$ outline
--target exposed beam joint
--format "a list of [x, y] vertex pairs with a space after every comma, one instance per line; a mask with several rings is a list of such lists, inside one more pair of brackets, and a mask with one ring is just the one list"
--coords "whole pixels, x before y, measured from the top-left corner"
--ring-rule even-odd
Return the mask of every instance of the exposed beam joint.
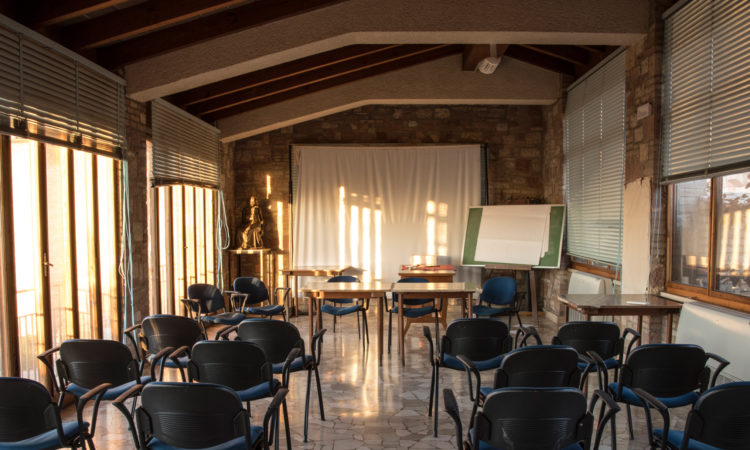
[[588, 66], [590, 62], [590, 52], [575, 46], [557, 45], [522, 45], [522, 47], [577, 65], [578, 66]]
[[127, 0], [44, 0], [31, 5], [27, 5], [29, 13], [29, 24], [32, 28], [36, 28], [58, 24], [73, 19], [98, 12], [127, 2]]
[[[474, 71], [481, 60], [489, 56], [490, 56], [490, 45], [465, 45], [464, 49], [462, 66], [462, 70], [467, 71]], [[506, 44], [496, 45], [496, 56], [501, 57], [504, 55], [508, 47], [507, 43]]]
[[577, 75], [576, 74], [574, 65], [570, 63], [550, 56], [545, 54], [534, 51], [519, 45], [511, 45], [506, 52], [507, 56], [545, 69], [573, 76]]

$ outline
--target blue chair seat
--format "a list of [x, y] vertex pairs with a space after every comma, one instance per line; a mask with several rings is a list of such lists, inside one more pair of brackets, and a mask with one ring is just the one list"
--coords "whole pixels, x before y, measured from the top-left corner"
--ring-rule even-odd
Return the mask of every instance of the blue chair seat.
[[[667, 408], [671, 408], [690, 405], [694, 404], [698, 400], [699, 396], [698, 392], [693, 391], [682, 395], [674, 397], [657, 397]], [[622, 398], [620, 401], [633, 405], [642, 406], [642, 402], [640, 400], [631, 389], [627, 387], [623, 387], [622, 392]], [[619, 383], [614, 382], [609, 384], [610, 392], [618, 393]]]
[[[190, 359], [187, 355], [183, 356], [177, 358], [181, 367], [186, 367]], [[170, 368], [180, 368], [172, 359], [168, 358], [164, 362], [164, 366]], [[150, 364], [154, 364], [154, 355], [152, 354], [147, 357]]]
[[269, 316], [280, 314], [284, 312], [284, 305], [265, 305], [267, 306], [253, 307], [245, 307], [243, 311], [246, 314]]
[[[680, 448], [684, 435], [684, 431], [680, 430], [669, 430], [667, 438], [667, 441], [676, 448]], [[693, 439], [691, 439], [688, 444], [688, 450], [721, 450], [717, 447], [711, 446], [697, 441]], [[655, 429], [654, 433], [659, 439], [663, 439], [664, 429]]]
[[[113, 400], [136, 384], [135, 380], [108, 389], [102, 397], [103, 400]], [[78, 385], [74, 383], [69, 384], [66, 389], [66, 390], [75, 396], [80, 397], [87, 393], [90, 389]], [[142, 376], [140, 379], [140, 384], [145, 384], [151, 381], [151, 376]]]
[[[435, 306], [430, 305], [430, 306], [417, 307], [413, 308], [404, 308], [404, 314], [403, 312], [404, 317], [412, 318], [426, 316], [424, 315], [432, 314], [436, 312]], [[391, 311], [394, 314], [398, 314], [398, 307], [394, 306]]]
[[[480, 441], [479, 450], [505, 450], [504, 448], [498, 447], [493, 446], [483, 441]], [[577, 443], [566, 446], [560, 450], [582, 450], [583, 447], [580, 444]], [[471, 441], [473, 442], [474, 436], [474, 429], [472, 428], [469, 433]]]
[[513, 307], [503, 307], [495, 308], [482, 305], [475, 305], [472, 310], [474, 315], [479, 316], [492, 316], [504, 314], [507, 314], [513, 311]]
[[[39, 435], [19, 441], [13, 442], [0, 442], [0, 449], [12, 449], [35, 450], [39, 450], [51, 448], [58, 448], [65, 445], [59, 441], [57, 430], [56, 428]], [[63, 422], [62, 427], [64, 436], [67, 442], [74, 437], [79, 431], [78, 422]], [[89, 427], [88, 422], [84, 422], [84, 426]]]
[[280, 381], [274, 378], [271, 382], [264, 382], [258, 385], [236, 392], [242, 401], [249, 401], [272, 396], [277, 391], [281, 384]]
[[[313, 361], [313, 356], [307, 353], [304, 357], [300, 356], [294, 359], [290, 365], [290, 372], [298, 371], [304, 368]], [[283, 366], [284, 362], [273, 364], [273, 371], [276, 375], [282, 373]]]
[[[613, 357], [604, 361], [605, 366], [607, 369], [611, 369], [615, 368], [619, 366], [619, 361]], [[586, 370], [587, 364], [583, 362], [579, 362], [578, 364], [578, 368], [582, 371]], [[591, 370], [595, 370], [595, 365], [592, 365], [590, 369]]]
[[342, 316], [356, 312], [361, 309], [359, 305], [354, 305], [343, 307], [338, 307], [333, 305], [327, 304], [321, 305], [321, 311], [325, 313], [331, 314], [337, 316]]
[[[498, 368], [502, 362], [506, 354], [502, 354], [486, 360], [480, 361], [473, 361], [479, 371], [489, 370]], [[464, 367], [456, 357], [448, 354], [444, 354], [441, 363], [443, 366], [458, 370], [465, 370]]]
[[246, 319], [245, 315], [241, 313], [233, 312], [224, 313], [208, 316], [202, 316], [200, 321], [217, 324], [232, 325], [236, 325]]
[[[240, 436], [225, 443], [210, 447], [204, 448], [204, 450], [243, 450], [247, 448], [244, 436]], [[173, 447], [162, 442], [155, 438], [152, 438], [148, 443], [148, 447], [153, 450], [188, 450], [178, 447]], [[254, 445], [263, 434], [263, 428], [259, 426], [251, 426], [251, 440]]]

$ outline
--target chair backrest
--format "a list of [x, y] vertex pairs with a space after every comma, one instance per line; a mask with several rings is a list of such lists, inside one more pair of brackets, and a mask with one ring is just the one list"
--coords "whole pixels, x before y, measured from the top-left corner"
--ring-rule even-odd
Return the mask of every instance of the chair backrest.
[[247, 437], [247, 449], [251, 444], [249, 437], [249, 419], [237, 394], [227, 387], [214, 384], [190, 383], [153, 382], [144, 387], [141, 394], [141, 404], [136, 413], [138, 428], [143, 447], [152, 437], [171, 447], [194, 448], [204, 448], [221, 444], [243, 435]]
[[29, 379], [8, 377], [0, 377], [0, 442], [14, 442], [33, 437], [56, 428], [56, 421], [59, 415], [48, 391], [42, 384]]
[[246, 305], [250, 305], [260, 303], [269, 300], [269, 295], [266, 286], [262, 280], [254, 277], [237, 277], [233, 283], [233, 290], [247, 295]]
[[687, 415], [684, 439], [694, 439], [714, 447], [725, 449], [746, 449], [750, 444], [750, 404], [750, 382], [736, 382], [717, 386], [705, 392], [696, 403], [692, 411]]
[[170, 346], [176, 348], [184, 345], [190, 347], [196, 342], [205, 338], [203, 331], [198, 323], [194, 320], [188, 317], [172, 315], [152, 315], [143, 319], [142, 324], [142, 331], [146, 341], [147, 348], [150, 353], [156, 353], [166, 347]]
[[588, 448], [593, 429], [593, 418], [586, 410], [586, 398], [580, 390], [572, 388], [534, 388], [513, 387], [496, 390], [488, 395], [483, 406], [477, 413], [475, 419], [475, 434], [478, 439], [487, 443], [494, 447], [520, 449], [559, 449], [578, 442], [585, 442], [584, 448]]
[[619, 326], [612, 322], [603, 322], [575, 321], [566, 323], [560, 327], [557, 336], [553, 337], [552, 344], [565, 345], [570, 346], [577, 350], [580, 354], [584, 355], [589, 351], [594, 351], [603, 359], [607, 359], [618, 355], [622, 352], [623, 341], [621, 337]]
[[360, 281], [357, 277], [348, 275], [338, 275], [340, 276], [335, 276], [328, 279], [327, 282], [358, 282]]
[[191, 359], [188, 365], [188, 373], [191, 381], [220, 384], [236, 390], [243, 390], [260, 384], [264, 382], [270, 382], [273, 378], [272, 367], [261, 347], [253, 343], [241, 341], [199, 341], [193, 347], [191, 354]]
[[452, 356], [463, 355], [472, 361], [484, 361], [505, 353], [511, 349], [512, 342], [507, 325], [495, 319], [483, 318], [472, 318], [470, 319], [457, 319], [449, 324], [441, 341], [441, 352]]
[[686, 344], [650, 344], [640, 346], [633, 350], [628, 357], [620, 372], [620, 384], [625, 387], [640, 388], [657, 397], [673, 397], [685, 394], [697, 389], [703, 391], [708, 387], [710, 371], [706, 366], [707, 356], [701, 346]]
[[202, 313], [211, 313], [219, 310], [225, 307], [224, 297], [216, 286], [209, 284], [193, 284], [187, 287], [187, 295], [189, 299], [199, 300]]
[[262, 348], [269, 361], [273, 363], [277, 363], [284, 362], [290, 351], [295, 348], [300, 348], [300, 356], [304, 356], [304, 342], [296, 326], [288, 322], [264, 319], [249, 319], [240, 323], [237, 333], [240, 340], [251, 342]]
[[72, 339], [64, 341], [60, 347], [60, 357], [57, 370], [62, 370], [64, 379], [86, 388], [93, 388], [103, 383], [110, 383], [114, 386], [137, 380], [139, 375], [138, 366], [127, 346], [120, 342], [111, 340]]
[[513, 303], [515, 299], [516, 287], [516, 282], [514, 278], [505, 276], [501, 276], [488, 279], [483, 286], [481, 295], [480, 296], [480, 301], [484, 301], [496, 305], [508, 305]]
[[495, 373], [494, 388], [514, 387], [579, 387], [581, 371], [578, 367], [578, 353], [573, 347], [554, 345], [540, 345], [518, 348], [508, 353]]

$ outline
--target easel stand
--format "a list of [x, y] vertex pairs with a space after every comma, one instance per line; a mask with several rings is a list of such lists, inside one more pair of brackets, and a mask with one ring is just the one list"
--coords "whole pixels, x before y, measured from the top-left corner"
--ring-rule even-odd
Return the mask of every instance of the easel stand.
[[534, 271], [533, 267], [530, 265], [508, 264], [488, 264], [484, 266], [489, 272], [503, 270], [511, 270], [515, 272], [526, 272], [527, 276], [527, 287], [529, 294], [529, 300], [531, 304], [532, 315], [532, 319], [535, 326], [538, 326], [538, 310], [536, 294], [536, 287]]

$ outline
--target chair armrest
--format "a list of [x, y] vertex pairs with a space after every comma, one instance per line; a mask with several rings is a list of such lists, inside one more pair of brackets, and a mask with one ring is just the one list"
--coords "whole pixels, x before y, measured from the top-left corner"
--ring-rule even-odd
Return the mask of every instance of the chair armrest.
[[181, 367], [181, 364], [180, 364], [178, 359], [180, 355], [185, 354], [189, 356], [190, 354], [190, 349], [188, 346], [184, 345], [178, 348], [168, 355], [168, 358], [174, 360], [177, 365]]
[[[591, 358], [579, 353], [578, 356], [578, 362], [587, 364], [583, 371], [582, 370], [578, 388], [583, 390], [584, 385], [587, 377], [592, 367], [598, 367], [594, 360]], [[600, 385], [599, 388], [601, 389], [605, 389], [605, 387]]]
[[174, 351], [174, 347], [165, 347], [153, 356], [151, 365], [150, 370], [151, 380], [157, 380], [155, 374], [155, 370], [158, 364], [161, 367], [160, 376], [158, 380], [162, 379], [164, 367], [163, 362], [169, 354]]
[[290, 366], [295, 359], [300, 356], [301, 351], [299, 347], [294, 347], [289, 353], [286, 358], [282, 367], [282, 386], [288, 387], [289, 374], [289, 370]]
[[266, 411], [263, 422], [263, 436], [266, 443], [270, 442], [271, 438], [269, 435], [270, 428], [269, 426], [271, 419], [277, 416], [280, 405], [285, 402], [285, 398], [288, 393], [288, 389], [283, 387], [277, 391], [272, 400], [269, 404]]
[[719, 363], [717, 367], [713, 372], [712, 376], [711, 376], [709, 388], [714, 387], [716, 382], [716, 380], [719, 374], [724, 368], [730, 364], [730, 362], [724, 358], [716, 354], [707, 351], [706, 355], [707, 357], [716, 361]]
[[[279, 292], [277, 291], [283, 291], [282, 297], [284, 300], [284, 306], [286, 307], [288, 304], [288, 300], [289, 294], [291, 289], [288, 287], [276, 287], [274, 290], [276, 294]], [[274, 294], [274, 299], [277, 300], [277, 295]], [[275, 302], [278, 304], [278, 301]]]
[[[542, 341], [537, 330], [533, 326], [525, 327], [521, 326], [517, 331], [514, 341], [514, 348], [525, 347], [528, 339], [533, 337], [536, 342], [536, 345], [542, 345]], [[522, 335], [523, 337], [519, 344], [519, 339]]]
[[312, 336], [311, 345], [311, 353], [316, 365], [319, 365], [322, 353], [322, 349], [321, 347], [323, 335], [326, 333], [327, 329], [323, 329], [318, 331]]
[[625, 359], [624, 360], [623, 355], [626, 359], [630, 354], [632, 349], [636, 343], [640, 341], [641, 337], [641, 333], [631, 328], [625, 328], [622, 337], [624, 342], [628, 334], [631, 334], [632, 336], [627, 346], [627, 351], [625, 355], [621, 354], [620, 359], [621, 363], [624, 363]]
[[111, 386], [111, 383], [102, 383], [79, 397], [76, 407], [77, 418], [80, 429], [83, 429], [82, 425], [83, 423], [83, 411], [88, 401], [94, 398], [94, 405], [92, 415], [91, 424], [88, 435], [92, 437], [94, 436], [99, 407], [102, 397]]
[[600, 419], [596, 429], [595, 439], [593, 448], [599, 448], [599, 442], [600, 444], [602, 434], [607, 424], [610, 420], [614, 421], [616, 413], [620, 411], [620, 407], [619, 406], [610, 395], [600, 389], [594, 391], [591, 403], [589, 409], [589, 413], [593, 414], [598, 399], [602, 399], [602, 411], [603, 413], [606, 406], [606, 413], [602, 416], [600, 413]]
[[[481, 378], [480, 373], [475, 364], [475, 363], [463, 355], [456, 355], [456, 357], [464, 368], [467, 374], [468, 383], [469, 387], [470, 398], [472, 402], [478, 402], [480, 393], [481, 382]], [[477, 382], [476, 395], [472, 385], [472, 374], [476, 377]]]
[[128, 408], [124, 406], [124, 402], [129, 398], [133, 397], [135, 402], [136, 397], [140, 394], [144, 386], [140, 384], [136, 384], [119, 396], [113, 401], [113, 405], [124, 415], [128, 423], [128, 427], [134, 440], [134, 448], [141, 448], [138, 437], [135, 424], [132, 416]]
[[129, 327], [123, 331], [123, 335], [125, 336], [126, 340], [129, 340], [133, 346], [135, 351], [137, 360], [142, 363], [144, 358], [144, 356], [141, 351], [141, 347], [138, 341], [136, 331], [142, 328], [141, 324], [136, 324], [130, 327]]
[[53, 355], [60, 350], [60, 346], [56, 346], [49, 349], [36, 357], [45, 365], [45, 366], [52, 381], [53, 388], [55, 392], [59, 393], [63, 385], [62, 374], [58, 374], [61, 378], [58, 385], [58, 380], [56, 379], [55, 374], [53, 362]]
[[444, 397], [444, 403], [446, 412], [454, 422], [456, 431], [456, 441], [458, 450], [462, 448], [462, 435], [463, 433], [459, 410], [453, 391], [450, 389], [443, 389]]
[[228, 325], [218, 330], [215, 336], [215, 340], [229, 340], [228, 336], [231, 332], [236, 331], [237, 331], [238, 327], [238, 325]]
[[670, 420], [669, 410], [663, 403], [651, 394], [640, 388], [634, 388], [633, 391], [636, 396], [640, 399], [643, 404], [646, 415], [648, 436], [651, 448], [655, 448], [655, 444], [653, 438], [653, 425], [650, 411], [652, 407], [656, 408], [662, 416], [663, 422], [663, 437], [664, 435], [662, 449], [666, 448], [667, 437], [669, 432]]
[[433, 341], [429, 327], [425, 326], [423, 328], [423, 334], [426, 339], [427, 339], [429, 346], [429, 356], [431, 365], [434, 366], [436, 362], [434, 354], [434, 346]]
[[609, 385], [608, 378], [608, 371], [604, 362], [600, 355], [595, 351], [592, 350], [587, 352], [587, 356], [592, 360], [594, 364], [597, 368], [597, 376], [600, 390], [606, 390]]
[[140, 324], [135, 324], [129, 327], [124, 330], [123, 331], [124, 334], [128, 334], [133, 332], [137, 329], [139, 329], [141, 328], [141, 324], [139, 323]]

